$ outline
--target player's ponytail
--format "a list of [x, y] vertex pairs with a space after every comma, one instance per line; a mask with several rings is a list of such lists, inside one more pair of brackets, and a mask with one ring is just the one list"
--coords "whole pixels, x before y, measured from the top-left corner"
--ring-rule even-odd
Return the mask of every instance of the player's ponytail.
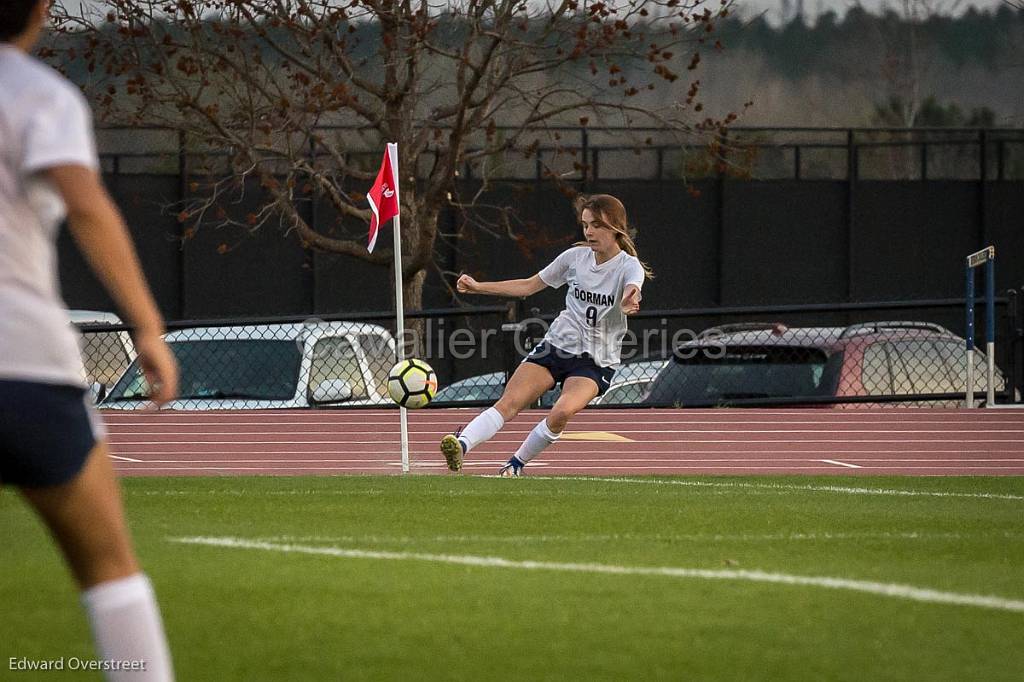
[[[582, 212], [586, 209], [596, 214], [602, 223], [616, 233], [616, 239], [619, 246], [625, 252], [639, 260], [638, 252], [634, 240], [637, 231], [629, 226], [625, 208], [621, 201], [612, 195], [600, 194], [596, 195], [581, 195], [576, 198], [574, 205], [578, 218], [582, 221]], [[654, 275], [652, 270], [645, 262], [639, 261], [647, 279], [652, 279]], [[585, 246], [587, 242], [577, 242], [576, 246]]]

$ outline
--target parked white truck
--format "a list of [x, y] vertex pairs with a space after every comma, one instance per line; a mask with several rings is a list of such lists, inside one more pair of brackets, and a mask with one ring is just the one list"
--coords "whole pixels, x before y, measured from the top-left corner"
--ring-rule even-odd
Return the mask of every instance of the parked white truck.
[[[381, 326], [363, 323], [310, 321], [302, 323], [190, 328], [168, 332], [165, 339], [178, 361], [181, 373], [179, 397], [164, 407], [173, 410], [260, 409], [323, 407], [392, 404], [387, 396], [387, 374], [395, 359], [395, 342], [389, 331]], [[151, 406], [146, 397], [146, 385], [137, 362], [133, 362], [98, 407], [105, 409], [131, 410]]]

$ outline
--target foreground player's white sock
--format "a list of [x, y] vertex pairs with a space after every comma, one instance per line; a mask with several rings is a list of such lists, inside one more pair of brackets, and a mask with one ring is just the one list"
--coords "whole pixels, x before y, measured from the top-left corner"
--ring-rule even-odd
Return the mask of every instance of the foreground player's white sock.
[[171, 682], [173, 678], [170, 655], [158, 607], [150, 581], [144, 574], [138, 573], [128, 577], [101, 583], [84, 591], [80, 597], [89, 619], [96, 644], [98, 658], [104, 661], [120, 662], [143, 661], [146, 670], [111, 670], [105, 672], [106, 679], [112, 682]]
[[491, 407], [478, 415], [466, 426], [458, 436], [464, 447], [466, 452], [493, 437], [504, 425], [504, 418], [495, 408]]
[[557, 441], [561, 434], [552, 432], [546, 422], [546, 417], [539, 422], [529, 434], [517, 451], [514, 456], [524, 464], [529, 462], [546, 448]]

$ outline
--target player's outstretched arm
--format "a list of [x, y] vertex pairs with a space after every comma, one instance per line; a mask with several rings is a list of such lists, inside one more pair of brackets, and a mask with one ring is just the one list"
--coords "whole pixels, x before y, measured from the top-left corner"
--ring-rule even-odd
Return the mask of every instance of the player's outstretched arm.
[[160, 336], [164, 333], [164, 324], [145, 280], [133, 245], [120, 213], [104, 187], [97, 172], [84, 166], [66, 165], [49, 168], [46, 174], [64, 200], [67, 207], [70, 231], [90, 265], [114, 300], [119, 309], [135, 328], [134, 341], [142, 366], [150, 383], [151, 399], [159, 405], [170, 400], [177, 395], [178, 372], [174, 358]]
[[519, 298], [526, 297], [539, 292], [547, 286], [538, 274], [526, 279], [507, 280], [496, 282], [479, 282], [470, 276], [462, 274], [457, 282], [457, 289], [459, 293], [481, 294]]
[[640, 289], [634, 284], [629, 284], [624, 289], [621, 305], [622, 310], [626, 315], [630, 315], [639, 311], [640, 307], [640, 302], [642, 298]]

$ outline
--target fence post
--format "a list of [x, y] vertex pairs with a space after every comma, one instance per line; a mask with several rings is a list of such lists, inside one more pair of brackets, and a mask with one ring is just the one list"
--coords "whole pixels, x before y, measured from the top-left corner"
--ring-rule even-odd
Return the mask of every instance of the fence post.
[[978, 205], [979, 233], [980, 242], [979, 246], [991, 243], [989, 236], [989, 231], [987, 221], [987, 131], [983, 129], [979, 131], [979, 182]]
[[846, 227], [847, 231], [846, 238], [846, 275], [847, 302], [851, 301], [854, 288], [854, 256], [853, 258], [855, 223], [855, 186], [859, 172], [857, 154], [853, 129], [848, 129], [846, 134], [847, 160], [847, 204]]
[[[186, 319], [187, 315], [185, 274], [186, 270], [185, 253], [186, 224], [179, 221], [178, 226], [179, 247], [176, 253], [177, 285], [177, 302], [176, 319]], [[178, 133], [178, 193], [179, 205], [183, 206], [187, 198], [189, 190], [188, 175], [189, 174], [186, 147], [187, 140], [185, 131], [181, 130]]]
[[589, 184], [589, 163], [590, 159], [589, 138], [587, 128], [582, 126], [581, 131], [581, 187], [584, 193], [588, 192]]
[[985, 266], [986, 348], [987, 406], [991, 406], [995, 403], [994, 386], [995, 324], [994, 315], [995, 247], [990, 245], [981, 250], [971, 254], [965, 260], [965, 300], [966, 322], [965, 328], [966, 376], [965, 407], [970, 408], [974, 407], [975, 367], [975, 269], [981, 266]]
[[1004, 369], [1006, 402], [1011, 403], [1016, 403], [1016, 391], [1020, 384], [1019, 379], [1020, 365], [1018, 359], [1018, 352], [1020, 348], [1020, 336], [1022, 332], [1020, 322], [1020, 316], [1018, 294], [1016, 289], [1010, 289], [1005, 292], [1008, 302], [1006, 308], [1004, 320], [1002, 327], [1006, 335], [1003, 344], [1006, 349]]
[[[306, 193], [308, 201], [308, 224], [311, 230], [315, 232], [318, 220], [317, 201], [317, 193], [315, 185], [316, 161], [317, 155], [315, 138], [311, 136], [308, 145], [310, 172], [308, 180], [308, 189]], [[304, 274], [304, 285], [306, 289], [308, 309], [311, 315], [317, 313], [316, 258], [315, 252], [311, 249], [307, 249], [305, 255], [309, 267]]]
[[517, 339], [519, 334], [525, 331], [527, 326], [523, 321], [523, 310], [525, 299], [516, 299], [508, 302], [506, 317], [506, 321], [502, 323], [500, 328], [502, 335], [502, 363], [505, 374], [506, 385], [519, 364], [519, 355], [517, 351]]
[[725, 179], [727, 166], [728, 148], [728, 129], [722, 131], [718, 148], [719, 159], [712, 159], [716, 165], [717, 205], [717, 228], [715, 238], [716, 273], [717, 285], [716, 303], [720, 306], [725, 304], [725, 288], [724, 284], [725, 270], [725, 241], [724, 237], [726, 200], [726, 184]]

